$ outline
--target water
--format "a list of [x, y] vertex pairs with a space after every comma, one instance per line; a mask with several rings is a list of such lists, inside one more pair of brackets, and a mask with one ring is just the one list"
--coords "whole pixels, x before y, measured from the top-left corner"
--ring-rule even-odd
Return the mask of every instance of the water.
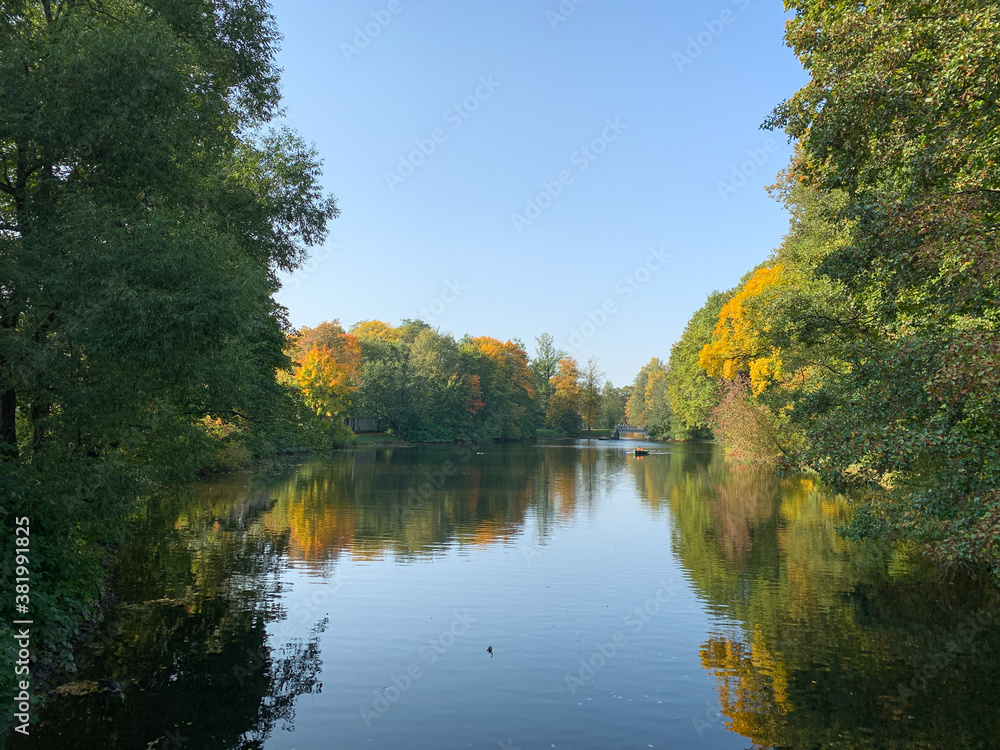
[[713, 446], [654, 445], [655, 455], [638, 458], [623, 451], [635, 443], [582, 441], [467, 448], [444, 446], [347, 451], [253, 474], [212, 478], [189, 493], [157, 502], [118, 570], [107, 635], [80, 654], [80, 673], [49, 700], [31, 737], [15, 748], [186, 748], [348, 749], [553, 748], [996, 748], [1000, 738], [1000, 600], [995, 587], [957, 576], [945, 580], [905, 550], [848, 543], [835, 534], [850, 509], [807, 477], [779, 479], [768, 469], [728, 463]]

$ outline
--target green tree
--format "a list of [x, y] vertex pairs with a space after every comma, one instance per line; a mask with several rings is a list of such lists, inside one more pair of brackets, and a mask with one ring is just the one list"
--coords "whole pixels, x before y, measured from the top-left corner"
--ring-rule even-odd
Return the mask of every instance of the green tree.
[[46, 551], [32, 580], [32, 602], [41, 607], [35, 645], [42, 648], [65, 640], [91, 608], [101, 579], [102, 544], [121, 537], [125, 519], [148, 480], [196, 467], [207, 441], [202, 419], [226, 419], [260, 430], [278, 393], [274, 372], [283, 365], [283, 310], [274, 303], [278, 271], [295, 269], [309, 246], [321, 242], [337, 208], [321, 191], [316, 153], [289, 130], [267, 131], [265, 126], [278, 107], [277, 31], [265, 3], [246, 0], [85, 3], [17, 1], [0, 14], [0, 446], [0, 484], [6, 519], [21, 515], [31, 518], [33, 546]]
[[581, 372], [580, 381], [580, 400], [581, 416], [585, 425], [588, 430], [593, 429], [598, 423], [601, 401], [601, 389], [605, 372], [600, 370], [597, 358], [591, 357]]
[[627, 403], [629, 395], [629, 388], [617, 388], [610, 381], [606, 381], [601, 392], [601, 397], [598, 421], [598, 427], [604, 429], [613, 429], [619, 424], [624, 423]]
[[700, 353], [705, 346], [711, 343], [713, 330], [717, 322], [720, 310], [732, 295], [732, 291], [726, 292], [715, 291], [709, 295], [704, 305], [692, 316], [681, 337], [671, 349], [667, 374], [667, 391], [672, 410], [677, 417], [674, 437], [693, 439], [711, 437], [711, 412], [719, 402], [718, 381], [708, 376], [698, 363]]
[[835, 5], [810, 1], [788, 2], [795, 12], [786, 39], [810, 73], [810, 82], [778, 109], [768, 123], [799, 139], [801, 151], [794, 168], [796, 176], [821, 194], [843, 193], [843, 207], [834, 218], [850, 239], [822, 260], [816, 273], [844, 285], [850, 314], [837, 321], [846, 334], [838, 357], [847, 364], [841, 375], [829, 378], [802, 407], [813, 415], [803, 459], [838, 487], [874, 493], [855, 517], [854, 533], [917, 539], [942, 561], [998, 563], [997, 526], [1000, 521], [1000, 472], [996, 460], [1000, 439], [1000, 289], [997, 224], [1000, 217], [1000, 164], [994, 135], [1000, 128], [1000, 113], [994, 105], [999, 64], [996, 52], [1000, 10], [993, 4], [964, 0], [887, 2]]
[[393, 434], [405, 436], [410, 435], [419, 420], [414, 403], [415, 398], [409, 359], [409, 348], [395, 337], [387, 337], [376, 335], [364, 335], [359, 338], [361, 353], [361, 367], [360, 388], [357, 403], [360, 412], [376, 420], [381, 429], [387, 429]]
[[550, 398], [555, 390], [550, 380], [556, 373], [560, 359], [564, 357], [566, 353], [556, 348], [552, 334], [544, 333], [536, 338], [535, 356], [529, 364], [532, 376], [532, 383], [537, 395], [536, 407], [540, 420], [544, 420]]
[[645, 426], [648, 419], [648, 409], [650, 405], [648, 401], [648, 387], [651, 376], [657, 377], [665, 375], [665, 367], [659, 358], [654, 357], [645, 365], [641, 368], [635, 379], [627, 405], [626, 414], [629, 424], [641, 426]]
[[433, 329], [425, 329], [419, 333], [410, 348], [410, 362], [415, 383], [416, 408], [420, 416], [423, 434], [444, 440], [451, 440], [457, 437], [466, 437], [471, 434], [474, 417], [483, 406], [477, 377], [462, 371], [461, 351], [451, 335], [443, 335]]
[[676, 430], [675, 424], [677, 420], [670, 405], [667, 380], [668, 370], [656, 370], [650, 372], [646, 386], [646, 418], [645, 425], [651, 438], [663, 440], [671, 438]]

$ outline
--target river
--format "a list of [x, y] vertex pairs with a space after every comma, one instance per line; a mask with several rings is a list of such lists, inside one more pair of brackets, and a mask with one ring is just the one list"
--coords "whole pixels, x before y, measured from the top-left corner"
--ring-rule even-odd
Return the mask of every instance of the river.
[[265, 472], [214, 477], [155, 501], [114, 573], [115, 600], [104, 633], [80, 650], [74, 680], [50, 695], [30, 738], [14, 747], [144, 750], [231, 748], [371, 750], [697, 748], [1000, 748], [1000, 594], [988, 581], [942, 575], [907, 549], [844, 541], [836, 532], [850, 515], [848, 504], [804, 476], [780, 478], [767, 468], [729, 462], [714, 445], [651, 444], [652, 455], [638, 458], [626, 451], [636, 443], [597, 440], [353, 450], [278, 465]]

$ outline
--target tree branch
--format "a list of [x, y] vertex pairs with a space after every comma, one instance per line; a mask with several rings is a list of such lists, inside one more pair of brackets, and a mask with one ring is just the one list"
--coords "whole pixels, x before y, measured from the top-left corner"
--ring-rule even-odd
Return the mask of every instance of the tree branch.
[[996, 189], [982, 188], [970, 188], [972, 189], [963, 190], [953, 193], [953, 195], [959, 195], [979, 193], [1000, 194], [1000, 190]]

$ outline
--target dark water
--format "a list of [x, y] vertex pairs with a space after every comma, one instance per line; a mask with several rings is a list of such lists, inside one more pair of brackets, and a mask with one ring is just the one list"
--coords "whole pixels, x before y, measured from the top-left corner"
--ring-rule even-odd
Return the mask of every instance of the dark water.
[[194, 493], [159, 502], [120, 566], [108, 636], [81, 655], [77, 680], [50, 697], [31, 738], [15, 747], [156, 749], [179, 748], [357, 749], [546, 748], [1000, 748], [1000, 598], [991, 586], [959, 577], [943, 580], [904, 550], [848, 543], [835, 534], [849, 508], [805, 477], [780, 479], [764, 468], [729, 463], [712, 447], [671, 445], [641, 459], [623, 453], [624, 442], [593, 442], [482, 446], [471, 455], [449, 446], [345, 452], [256, 475], [227, 476], [202, 483]]

